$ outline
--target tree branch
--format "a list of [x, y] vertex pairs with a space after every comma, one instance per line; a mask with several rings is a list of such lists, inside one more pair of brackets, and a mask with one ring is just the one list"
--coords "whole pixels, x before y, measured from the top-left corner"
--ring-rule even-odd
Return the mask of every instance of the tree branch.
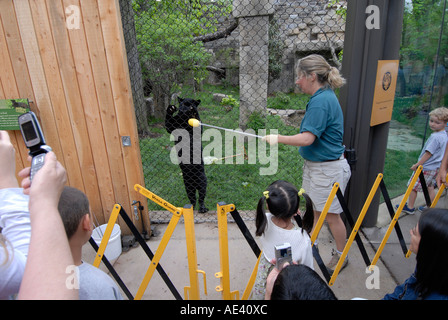
[[238, 26], [238, 19], [235, 19], [232, 24], [224, 30], [209, 34], [196, 37], [192, 38], [194, 42], [201, 41], [205, 43], [205, 42], [209, 42], [223, 38], [224, 38], [231, 34]]

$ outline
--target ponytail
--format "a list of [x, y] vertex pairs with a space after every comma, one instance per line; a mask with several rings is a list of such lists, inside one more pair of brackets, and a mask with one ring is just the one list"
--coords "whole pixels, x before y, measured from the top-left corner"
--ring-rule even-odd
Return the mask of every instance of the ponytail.
[[346, 81], [341, 75], [338, 69], [334, 67], [331, 67], [328, 73], [327, 80], [328, 83], [333, 90], [341, 87], [346, 83]]
[[260, 236], [264, 233], [267, 223], [267, 219], [265, 211], [265, 202], [267, 202], [267, 200], [264, 196], [259, 199], [259, 201], [257, 206], [256, 215], [256, 219], [255, 223], [256, 227], [256, 236]]
[[297, 69], [297, 73], [300, 74], [310, 75], [313, 73], [315, 73], [319, 82], [324, 85], [328, 85], [332, 89], [340, 88], [344, 85], [346, 81], [342, 76], [337, 68], [333, 67], [320, 55], [312, 54], [303, 58], [298, 61]]
[[309, 234], [310, 234], [314, 224], [314, 208], [313, 203], [310, 197], [305, 193], [302, 194], [303, 198], [304, 196], [306, 206], [305, 211], [301, 219], [303, 221], [303, 225], [302, 228]]
[[[271, 214], [280, 219], [289, 219], [294, 216], [298, 226], [304, 230], [309, 234], [313, 228], [314, 218], [314, 212], [313, 203], [310, 197], [306, 193], [302, 188], [299, 192], [296, 187], [290, 183], [282, 180], [277, 180], [268, 187], [266, 191], [263, 192], [263, 196], [259, 200], [256, 212], [256, 219], [255, 223], [256, 227], [256, 236], [262, 236], [267, 225], [266, 206], [267, 206]], [[305, 201], [306, 209], [302, 216], [298, 215], [300, 204], [302, 196]]]

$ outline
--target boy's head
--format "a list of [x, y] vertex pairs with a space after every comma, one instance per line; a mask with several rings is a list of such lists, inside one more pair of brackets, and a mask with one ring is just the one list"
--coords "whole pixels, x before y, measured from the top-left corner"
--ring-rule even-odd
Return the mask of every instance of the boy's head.
[[430, 112], [428, 116], [436, 118], [440, 121], [446, 124], [447, 122], [448, 124], [448, 108], [443, 107], [439, 107]]
[[[91, 233], [90, 216], [90, 211], [89, 202], [87, 196], [81, 191], [75, 188], [66, 186], [63, 190], [59, 201], [58, 208], [60, 214], [65, 228], [68, 239], [70, 240], [80, 227], [80, 224], [84, 224], [81, 227], [87, 233]], [[90, 234], [88, 235], [90, 238]]]

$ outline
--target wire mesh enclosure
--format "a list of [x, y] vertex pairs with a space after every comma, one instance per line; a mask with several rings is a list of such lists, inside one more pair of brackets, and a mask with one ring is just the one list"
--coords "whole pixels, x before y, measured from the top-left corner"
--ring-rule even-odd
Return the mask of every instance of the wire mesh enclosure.
[[[289, 135], [297, 134], [309, 97], [299, 92], [295, 84], [295, 65], [300, 58], [313, 53], [321, 54], [333, 65], [340, 68], [344, 37], [346, 1], [242, 0], [169, 0], [120, 0], [120, 4], [139, 133], [146, 188], [177, 207], [192, 203], [194, 207], [196, 222], [215, 221], [217, 202], [233, 203], [244, 218], [252, 220], [259, 199], [267, 186], [277, 179], [287, 180], [300, 188], [302, 176], [302, 161], [297, 147], [267, 144], [259, 137], [274, 133]], [[152, 223], [168, 221], [172, 213], [162, 211], [159, 206], [149, 201], [147, 206]]]

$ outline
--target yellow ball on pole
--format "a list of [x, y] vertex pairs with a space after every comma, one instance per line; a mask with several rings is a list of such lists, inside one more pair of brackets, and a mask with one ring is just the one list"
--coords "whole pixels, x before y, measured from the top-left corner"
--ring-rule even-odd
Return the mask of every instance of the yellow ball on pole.
[[193, 127], [199, 127], [200, 125], [200, 121], [196, 119], [192, 118], [191, 117], [188, 121], [188, 124]]

